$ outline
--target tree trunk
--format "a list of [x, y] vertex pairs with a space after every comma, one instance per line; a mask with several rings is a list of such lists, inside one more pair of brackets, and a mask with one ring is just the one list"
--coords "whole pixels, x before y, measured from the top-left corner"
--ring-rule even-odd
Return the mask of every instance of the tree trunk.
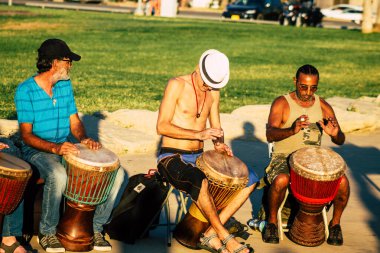
[[368, 34], [366, 33], [372, 33], [373, 31], [371, 7], [371, 0], [364, 0], [363, 6], [362, 23], [362, 33]]
[[188, 1], [186, 0], [180, 0], [180, 7], [188, 7]]
[[220, 5], [223, 10], [224, 10], [227, 5], [228, 5], [229, 1], [230, 0], [221, 0], [221, 1]]
[[377, 15], [374, 27], [374, 31], [379, 32], [380, 32], [380, 0], [378, 0], [377, 3]]

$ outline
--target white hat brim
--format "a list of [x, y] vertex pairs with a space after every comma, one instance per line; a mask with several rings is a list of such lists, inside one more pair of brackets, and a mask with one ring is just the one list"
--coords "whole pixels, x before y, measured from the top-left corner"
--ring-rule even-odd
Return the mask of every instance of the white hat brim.
[[215, 89], [220, 89], [224, 87], [228, 83], [229, 79], [229, 74], [230, 76], [229, 70], [227, 74], [221, 82], [217, 83], [210, 82], [205, 73], [204, 72], [203, 65], [203, 61], [206, 56], [213, 53], [221, 53], [217, 50], [213, 49], [208, 49], [210, 50], [205, 51], [200, 58], [199, 63], [199, 67], [201, 76], [203, 81], [209, 86]]

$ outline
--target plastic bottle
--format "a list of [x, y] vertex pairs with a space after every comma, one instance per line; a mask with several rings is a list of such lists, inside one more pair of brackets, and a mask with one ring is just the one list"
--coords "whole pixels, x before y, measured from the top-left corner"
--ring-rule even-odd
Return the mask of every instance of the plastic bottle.
[[249, 221], [248, 219], [247, 225], [252, 229], [258, 231], [263, 232], [264, 229], [267, 223], [268, 222], [264, 220], [254, 219], [250, 219]]

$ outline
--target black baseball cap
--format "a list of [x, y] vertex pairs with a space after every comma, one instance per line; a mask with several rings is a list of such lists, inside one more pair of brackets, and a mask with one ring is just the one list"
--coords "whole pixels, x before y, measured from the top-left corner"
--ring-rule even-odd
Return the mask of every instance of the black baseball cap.
[[81, 58], [81, 56], [72, 52], [68, 46], [65, 42], [59, 39], [48, 39], [43, 42], [38, 50], [38, 54], [39, 58], [44, 58], [52, 60], [55, 59], [59, 59], [68, 58], [71, 60], [75, 61], [79, 61]]

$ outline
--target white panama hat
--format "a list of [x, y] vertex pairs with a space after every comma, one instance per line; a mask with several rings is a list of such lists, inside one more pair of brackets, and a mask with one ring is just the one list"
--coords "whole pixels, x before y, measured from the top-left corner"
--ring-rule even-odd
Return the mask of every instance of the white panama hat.
[[216, 89], [220, 89], [224, 87], [228, 83], [229, 79], [229, 61], [226, 55], [214, 49], [210, 49], [205, 51], [200, 58], [199, 63], [199, 67], [201, 76], [204, 82], [209, 86]]

